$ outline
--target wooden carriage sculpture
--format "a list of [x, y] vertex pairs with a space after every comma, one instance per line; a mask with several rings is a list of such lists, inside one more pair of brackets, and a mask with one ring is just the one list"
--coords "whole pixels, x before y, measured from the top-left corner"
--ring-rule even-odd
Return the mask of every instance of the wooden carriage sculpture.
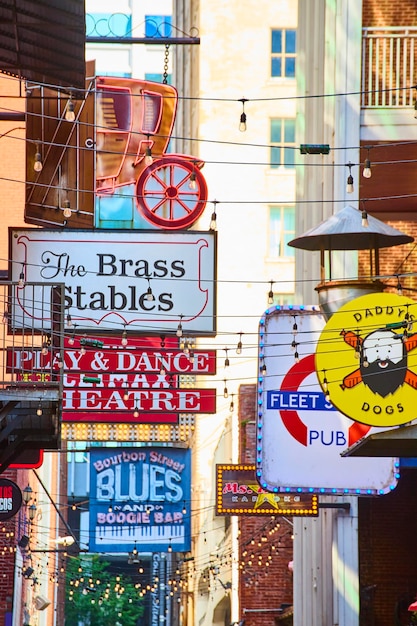
[[[27, 179], [25, 222], [48, 226], [62, 226], [68, 228], [146, 228], [185, 229], [195, 222], [204, 210], [207, 199], [207, 186], [201, 170], [204, 164], [199, 158], [170, 152], [170, 142], [176, 114], [178, 99], [177, 90], [171, 85], [118, 77], [96, 77], [90, 82], [84, 98], [66, 98], [43, 87], [35, 87], [27, 97]], [[67, 121], [66, 114], [70, 101], [75, 115], [75, 121]], [[37, 158], [42, 160], [41, 171], [33, 170]]]

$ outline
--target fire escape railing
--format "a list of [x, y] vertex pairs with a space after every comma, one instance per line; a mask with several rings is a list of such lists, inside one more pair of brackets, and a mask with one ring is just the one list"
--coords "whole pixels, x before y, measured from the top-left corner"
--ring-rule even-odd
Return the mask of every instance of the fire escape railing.
[[64, 285], [60, 283], [55, 285], [38, 283], [23, 283], [0, 282], [0, 475], [11, 463], [22, 462], [22, 455], [29, 450], [56, 449], [60, 446], [60, 435], [63, 377], [64, 315]]
[[417, 27], [365, 27], [362, 33], [362, 61], [361, 104], [362, 108], [393, 107], [413, 107], [415, 98], [416, 68], [414, 60], [417, 47]]

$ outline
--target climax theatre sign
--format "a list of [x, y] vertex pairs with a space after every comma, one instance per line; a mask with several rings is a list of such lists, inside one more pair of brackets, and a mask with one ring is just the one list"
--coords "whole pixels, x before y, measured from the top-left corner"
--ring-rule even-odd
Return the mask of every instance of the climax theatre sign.
[[[177, 423], [179, 413], [214, 413], [216, 409], [216, 389], [179, 388], [178, 376], [186, 374], [216, 374], [215, 350], [195, 351], [192, 361], [177, 346], [177, 337], [165, 338], [163, 348], [159, 347], [160, 338], [129, 338], [127, 346], [120, 346], [120, 338], [95, 338], [100, 347], [81, 349], [80, 340], [66, 338], [63, 365], [63, 421], [106, 422]], [[18, 371], [18, 380], [25, 383], [50, 381], [51, 364], [54, 370], [59, 371], [58, 353], [51, 351], [44, 355], [40, 349], [29, 348], [20, 350], [7, 349], [7, 372]], [[141, 415], [135, 417], [136, 411]]]
[[[216, 331], [215, 325], [216, 233], [191, 231], [176, 233], [137, 231], [65, 231], [41, 229], [9, 229], [10, 252], [9, 256], [12, 260], [11, 280], [17, 283], [22, 270], [26, 283], [65, 283], [65, 298], [66, 312], [79, 330], [117, 331], [124, 328], [146, 333], [175, 332], [180, 321], [186, 333], [213, 335]], [[30, 310], [17, 291], [13, 312], [16, 324], [23, 311], [44, 327], [48, 319], [40, 319], [39, 306]], [[152, 301], [147, 298], [149, 287], [153, 296]]]

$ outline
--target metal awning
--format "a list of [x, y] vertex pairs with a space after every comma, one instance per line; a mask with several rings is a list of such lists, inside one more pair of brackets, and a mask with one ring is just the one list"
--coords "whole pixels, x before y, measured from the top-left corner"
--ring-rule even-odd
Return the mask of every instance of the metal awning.
[[15, 76], [32, 82], [71, 88], [85, 89], [85, 7], [84, 0], [4, 0], [0, 0], [0, 72]]
[[288, 245], [293, 247], [311, 251], [326, 250], [359, 250], [368, 249], [373, 250], [381, 248], [390, 247], [413, 242], [413, 238], [368, 214], [367, 216], [368, 226], [362, 225], [362, 211], [348, 205], [322, 223], [289, 242]]
[[417, 457], [417, 424], [411, 424], [413, 425], [392, 428], [388, 430], [375, 433], [361, 439], [341, 453], [341, 457], [405, 457], [412, 458]]

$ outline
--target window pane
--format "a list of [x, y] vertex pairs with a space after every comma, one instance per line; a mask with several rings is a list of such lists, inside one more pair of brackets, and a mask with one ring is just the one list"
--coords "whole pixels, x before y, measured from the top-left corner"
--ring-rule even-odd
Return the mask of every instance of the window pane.
[[270, 231], [269, 254], [270, 257], [276, 257], [280, 256], [280, 244], [282, 231], [281, 218], [281, 207], [270, 207]]
[[271, 76], [274, 77], [281, 77], [282, 73], [282, 60], [283, 59], [275, 57], [271, 59]]
[[271, 120], [271, 142], [274, 143], [281, 143], [282, 137], [282, 130], [281, 132], [282, 125], [282, 121], [280, 118], [276, 118]]
[[295, 230], [295, 207], [291, 207], [289, 206], [284, 208], [284, 227], [285, 231], [289, 232], [293, 234], [294, 234]]
[[287, 77], [291, 77], [291, 78], [295, 77], [295, 58], [286, 58], [285, 61], [285, 76]]
[[285, 119], [284, 134], [284, 142], [287, 143], [295, 143], [295, 120], [293, 119]]
[[296, 30], [286, 30], [286, 34], [285, 49], [286, 53], [295, 53], [296, 51]]
[[294, 206], [271, 206], [269, 213], [269, 256], [273, 258], [284, 257], [294, 257], [295, 249], [287, 245], [295, 236], [295, 210]]
[[294, 159], [295, 161], [294, 153], [294, 149], [290, 148], [285, 148], [283, 149], [284, 155], [284, 165], [286, 168], [290, 168], [294, 167]]
[[282, 53], [282, 31], [280, 30], [272, 30], [271, 45], [271, 49], [272, 53]]
[[145, 37], [171, 37], [171, 23], [172, 19], [171, 16], [159, 15], [146, 15], [145, 18]]
[[105, 37], [121, 37], [128, 36], [131, 32], [132, 27], [131, 20], [131, 16], [127, 14], [117, 13], [112, 14], [108, 13], [90, 13], [86, 15], [86, 28], [89, 35]]
[[270, 166], [271, 168], [275, 168], [279, 167], [281, 159], [281, 150], [280, 148], [272, 147], [270, 153], [270, 162], [271, 160]]
[[287, 245], [289, 241], [293, 240], [294, 238], [294, 233], [289, 233], [284, 235], [284, 248], [282, 256], [291, 257], [295, 256], [295, 248], [292, 247]]

